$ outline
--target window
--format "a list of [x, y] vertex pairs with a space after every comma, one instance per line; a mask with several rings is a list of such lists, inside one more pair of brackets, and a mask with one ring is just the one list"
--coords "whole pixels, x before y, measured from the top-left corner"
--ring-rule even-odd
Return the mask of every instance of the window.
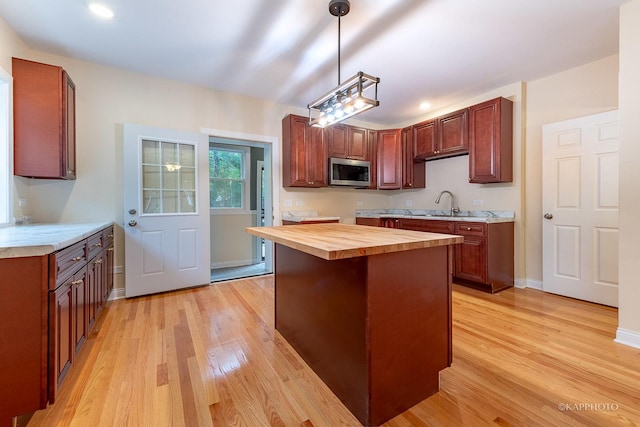
[[247, 170], [249, 162], [248, 157], [249, 149], [246, 147], [212, 144], [209, 149], [210, 205], [211, 209], [246, 209], [248, 185], [247, 184], [248, 174]]
[[10, 224], [11, 220], [11, 212], [12, 194], [11, 187], [12, 183], [11, 179], [12, 167], [11, 149], [12, 139], [12, 117], [11, 113], [12, 99], [12, 77], [0, 67], [0, 226], [5, 226]]

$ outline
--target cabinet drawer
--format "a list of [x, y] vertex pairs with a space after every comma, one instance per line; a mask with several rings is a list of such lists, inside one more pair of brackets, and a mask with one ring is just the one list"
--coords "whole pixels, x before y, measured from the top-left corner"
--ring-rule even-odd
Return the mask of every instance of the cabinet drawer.
[[82, 241], [77, 243], [53, 254], [53, 263], [55, 275], [55, 281], [50, 281], [50, 289], [52, 290], [71, 276], [81, 267], [87, 262], [86, 251], [86, 240]]
[[103, 246], [102, 235], [102, 231], [91, 236], [87, 240], [87, 248], [88, 254], [87, 259], [91, 259], [97, 255], [102, 251]]
[[454, 229], [453, 222], [442, 220], [434, 220], [412, 219], [401, 219], [401, 228], [405, 229], [418, 231], [438, 233], [449, 234], [454, 234]]
[[482, 223], [460, 222], [455, 223], [455, 234], [486, 237], [486, 231], [486, 224]]

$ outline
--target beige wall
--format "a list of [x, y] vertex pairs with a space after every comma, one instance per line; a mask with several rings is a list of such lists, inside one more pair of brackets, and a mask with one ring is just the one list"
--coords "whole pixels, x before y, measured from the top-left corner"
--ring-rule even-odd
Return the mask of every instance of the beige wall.
[[257, 238], [245, 232], [245, 227], [257, 226], [257, 212], [247, 212], [239, 214], [218, 214], [210, 216], [211, 252], [211, 268], [217, 268], [239, 266], [259, 262], [257, 248]]
[[640, 25], [640, 0], [633, 0], [621, 6], [620, 23], [620, 107], [621, 129], [620, 166], [620, 205], [619, 226], [620, 230], [619, 257], [619, 326], [617, 340], [640, 348], [640, 281], [638, 271], [638, 244], [640, 240], [640, 228], [638, 220], [640, 209], [640, 58]]
[[526, 275], [529, 286], [540, 287], [542, 280], [542, 162], [542, 126], [546, 124], [610, 110], [618, 108], [618, 54], [538, 80], [527, 83], [525, 134], [526, 138], [525, 157], [526, 180], [525, 185], [526, 200], [525, 205]]

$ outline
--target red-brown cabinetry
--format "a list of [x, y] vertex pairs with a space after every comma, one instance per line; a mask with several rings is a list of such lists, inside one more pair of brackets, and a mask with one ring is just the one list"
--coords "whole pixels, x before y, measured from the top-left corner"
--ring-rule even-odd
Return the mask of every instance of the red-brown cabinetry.
[[[494, 293], [514, 285], [514, 222], [487, 223], [463, 221], [434, 220], [410, 218], [385, 218], [377, 220], [378, 226], [428, 232], [460, 235], [464, 236], [464, 242], [454, 246], [454, 282], [478, 289]], [[363, 225], [376, 225], [373, 218], [356, 218], [356, 224]]]
[[76, 143], [75, 120], [75, 85], [65, 70], [60, 67], [21, 59], [14, 57], [12, 61], [14, 113], [14, 175], [35, 178], [58, 179], [76, 179], [75, 147]]
[[[0, 276], [2, 280], [2, 297], [0, 301], [0, 337], [11, 345], [3, 346], [0, 352], [0, 366], [4, 369], [0, 379], [0, 425], [10, 425], [13, 417], [33, 412], [46, 407], [48, 403], [54, 403], [57, 390], [71, 370], [92, 330], [94, 314], [90, 309], [92, 282], [102, 290], [100, 305], [104, 305], [108, 296], [107, 289], [113, 289], [113, 226], [108, 226], [92, 236], [48, 255], [11, 258], [0, 258]], [[93, 282], [90, 273], [92, 261], [103, 258], [107, 260], [100, 277]], [[89, 239], [97, 244], [96, 236], [102, 236], [98, 253], [89, 258], [92, 253], [88, 246]]]
[[283, 144], [283, 165], [282, 170], [284, 187], [326, 187], [328, 183], [328, 148], [326, 130], [318, 127], [312, 127], [308, 125], [308, 118], [294, 115], [287, 115], [282, 122]]
[[513, 102], [504, 98], [497, 98], [469, 107], [469, 183], [490, 183], [511, 182], [513, 173]]
[[413, 137], [415, 157], [418, 160], [430, 160], [466, 154], [468, 153], [468, 109], [466, 108], [448, 114], [413, 125]]

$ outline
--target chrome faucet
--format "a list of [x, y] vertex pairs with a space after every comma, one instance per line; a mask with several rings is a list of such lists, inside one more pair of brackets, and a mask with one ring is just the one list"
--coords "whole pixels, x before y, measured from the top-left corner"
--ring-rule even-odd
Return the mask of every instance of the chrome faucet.
[[451, 203], [450, 208], [451, 216], [455, 216], [453, 215], [457, 213], [461, 210], [457, 207], [454, 207], [454, 196], [450, 191], [446, 190], [440, 192], [440, 193], [435, 201], [436, 204], [439, 204], [442, 195], [445, 193], [449, 194]]

